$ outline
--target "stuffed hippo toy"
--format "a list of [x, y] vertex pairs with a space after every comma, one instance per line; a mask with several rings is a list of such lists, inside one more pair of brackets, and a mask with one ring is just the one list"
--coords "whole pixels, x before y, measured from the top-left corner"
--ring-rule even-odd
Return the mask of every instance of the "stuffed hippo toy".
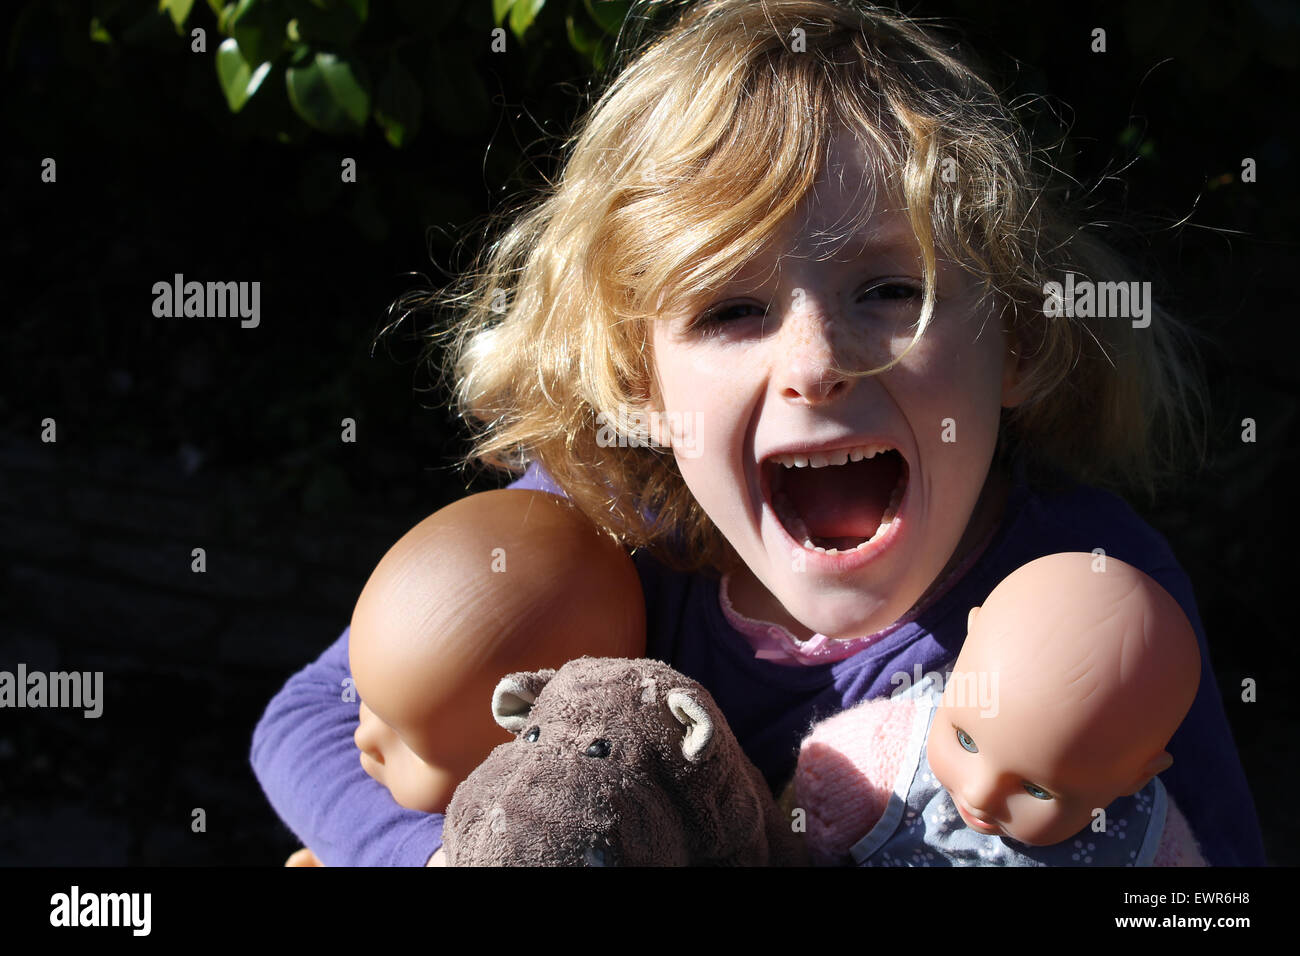
[[498, 683], [491, 702], [495, 718], [516, 740], [501, 745], [456, 789], [445, 819], [444, 844], [448, 866], [787, 865], [802, 863], [802, 842], [779, 810], [760, 772], [744, 754], [713, 699], [703, 687], [664, 664], [650, 659], [580, 658], [556, 670], [509, 674]]

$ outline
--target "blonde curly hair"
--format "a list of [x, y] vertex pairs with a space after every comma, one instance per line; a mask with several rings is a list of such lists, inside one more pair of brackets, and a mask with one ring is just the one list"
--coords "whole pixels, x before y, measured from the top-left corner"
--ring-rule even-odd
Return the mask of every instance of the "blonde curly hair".
[[1004, 414], [999, 454], [1016, 450], [1084, 482], [1150, 492], [1198, 433], [1191, 410], [1204, 405], [1204, 391], [1177, 322], [1156, 306], [1147, 329], [1112, 319], [1049, 318], [1044, 311], [1044, 286], [1066, 274], [1128, 282], [1130, 275], [1118, 255], [1068, 215], [1023, 127], [991, 85], [948, 43], [895, 11], [833, 0], [703, 0], [680, 11], [669, 26], [634, 47], [621, 38], [623, 67], [566, 141], [564, 168], [450, 287], [419, 300], [452, 318], [433, 338], [473, 441], [469, 459], [514, 474], [537, 461], [581, 509], [606, 532], [678, 569], [724, 571], [738, 557], [684, 485], [671, 452], [630, 438], [622, 448], [597, 440], [599, 423], [622, 422], [621, 409], [647, 408], [653, 391], [649, 320], [705, 295], [756, 255], [812, 186], [838, 131], [853, 132], [875, 158], [874, 181], [905, 208], [922, 252], [924, 295], [913, 344], [923, 335], [933, 309], [936, 260], [940, 252], [980, 279], [1021, 357], [1026, 401]]

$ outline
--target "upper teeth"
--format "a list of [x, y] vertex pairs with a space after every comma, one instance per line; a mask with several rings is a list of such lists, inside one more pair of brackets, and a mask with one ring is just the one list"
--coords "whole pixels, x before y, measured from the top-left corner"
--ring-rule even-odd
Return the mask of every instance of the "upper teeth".
[[807, 467], [818, 468], [833, 465], [842, 465], [848, 462], [872, 458], [878, 454], [892, 450], [888, 445], [865, 445], [856, 447], [804, 454], [789, 454], [773, 456], [772, 460], [786, 468], [800, 468]]

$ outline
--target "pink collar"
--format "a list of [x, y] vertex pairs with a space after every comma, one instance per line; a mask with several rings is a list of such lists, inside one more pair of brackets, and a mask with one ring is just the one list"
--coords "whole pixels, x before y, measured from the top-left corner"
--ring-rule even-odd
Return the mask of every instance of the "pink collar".
[[871, 646], [911, 621], [950, 590], [979, 559], [998, 530], [996, 525], [939, 586], [930, 590], [917, 604], [896, 622], [877, 632], [860, 637], [847, 639], [833, 639], [817, 633], [805, 641], [798, 640], [787, 628], [777, 624], [755, 620], [744, 616], [733, 607], [728, 592], [731, 572], [723, 573], [719, 586], [719, 599], [723, 615], [735, 630], [742, 634], [754, 649], [755, 657], [790, 666], [826, 664], [845, 659]]

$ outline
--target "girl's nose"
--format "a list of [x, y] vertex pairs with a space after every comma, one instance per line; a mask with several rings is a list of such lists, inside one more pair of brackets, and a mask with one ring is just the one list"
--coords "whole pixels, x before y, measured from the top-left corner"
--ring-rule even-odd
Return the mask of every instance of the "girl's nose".
[[776, 359], [782, 397], [790, 401], [810, 405], [818, 405], [840, 397], [850, 389], [853, 379], [835, 369], [845, 367], [844, 357], [837, 347], [833, 319], [821, 305], [806, 299], [800, 306], [791, 309], [783, 323], [783, 329], [787, 334], [778, 337], [774, 344], [778, 352]]

